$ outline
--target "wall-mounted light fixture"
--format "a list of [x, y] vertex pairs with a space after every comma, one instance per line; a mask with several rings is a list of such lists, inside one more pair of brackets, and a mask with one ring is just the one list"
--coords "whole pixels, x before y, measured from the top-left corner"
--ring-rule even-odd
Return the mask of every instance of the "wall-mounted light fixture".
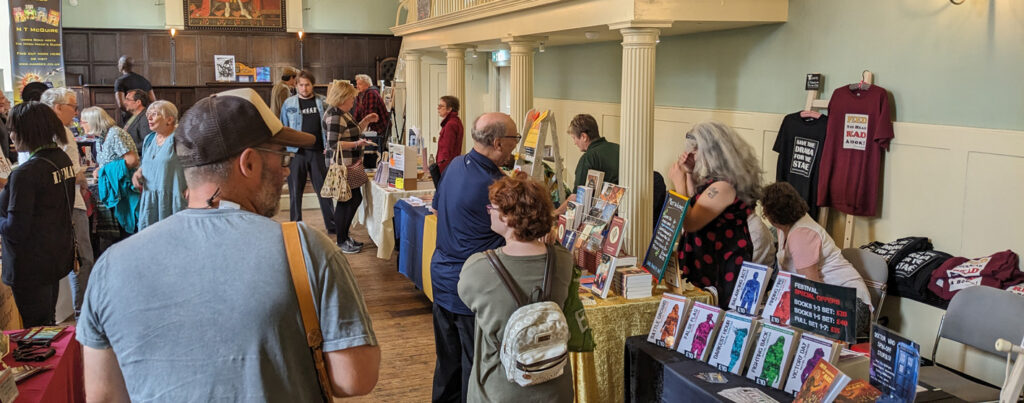
[[170, 28], [170, 48], [171, 70], [171, 85], [176, 85], [176, 47], [175, 38], [178, 31], [174, 28]]
[[304, 70], [304, 31], [298, 31], [297, 33], [299, 44], [299, 53], [300, 59], [299, 63], [300, 67], [300, 70]]
[[539, 49], [538, 49], [540, 53], [544, 53], [545, 51], [545, 45], [543, 41], [542, 40], [539, 44]]

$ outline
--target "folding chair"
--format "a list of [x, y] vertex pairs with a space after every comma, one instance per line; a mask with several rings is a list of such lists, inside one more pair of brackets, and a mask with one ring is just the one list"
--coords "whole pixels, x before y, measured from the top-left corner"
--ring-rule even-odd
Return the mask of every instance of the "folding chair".
[[843, 257], [851, 263], [863, 279], [868, 289], [874, 311], [870, 318], [872, 323], [877, 322], [887, 290], [888, 270], [888, 265], [882, 257], [870, 251], [858, 248], [847, 248], [842, 250]]
[[949, 339], [999, 357], [1006, 356], [995, 349], [995, 340], [1002, 338], [1018, 344], [1024, 337], [1024, 321], [1019, 320], [1020, 313], [1024, 311], [1024, 297], [1011, 292], [985, 286], [974, 286], [957, 292], [942, 319], [931, 354], [932, 365], [921, 367], [919, 374], [919, 381], [932, 386], [940, 387], [948, 393], [969, 402], [988, 401], [995, 401], [999, 399], [1000, 390], [964, 377], [948, 369], [936, 361], [936, 355], [941, 338]]

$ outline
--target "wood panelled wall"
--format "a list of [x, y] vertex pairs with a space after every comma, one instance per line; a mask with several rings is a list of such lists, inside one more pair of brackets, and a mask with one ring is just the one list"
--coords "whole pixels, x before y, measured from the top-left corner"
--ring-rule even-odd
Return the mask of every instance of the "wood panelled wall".
[[[135, 60], [135, 72], [147, 77], [155, 87], [171, 85], [171, 48], [169, 31], [154, 30], [63, 29], [65, 71], [83, 75], [83, 84], [112, 84], [120, 74], [115, 66], [120, 55], [131, 55]], [[277, 80], [285, 66], [299, 67], [299, 42], [295, 33], [265, 33], [193, 31], [178, 31], [175, 39], [176, 79], [174, 84], [180, 86], [196, 86], [215, 81], [213, 61], [214, 55], [235, 55], [236, 60], [251, 67], [272, 66], [272, 79]], [[353, 79], [356, 74], [375, 75], [376, 61], [388, 57], [398, 57], [402, 38], [385, 35], [347, 34], [307, 34], [303, 41], [304, 67], [314, 73], [318, 83], [325, 83], [332, 79]]]

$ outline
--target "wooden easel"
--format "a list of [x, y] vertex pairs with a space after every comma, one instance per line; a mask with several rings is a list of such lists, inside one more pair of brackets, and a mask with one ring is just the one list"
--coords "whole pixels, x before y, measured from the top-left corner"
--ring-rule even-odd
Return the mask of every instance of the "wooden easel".
[[[828, 109], [829, 104], [829, 100], [818, 99], [820, 90], [808, 90], [804, 108], [803, 111], [812, 111], [815, 109]], [[844, 236], [842, 244], [842, 248], [848, 248], [853, 247], [853, 241], [854, 223], [855, 215], [846, 214], [844, 230]], [[818, 223], [823, 227], [827, 228], [829, 212], [829, 207], [821, 207], [819, 212]], [[862, 79], [858, 85], [873, 85], [873, 73], [865, 69], [862, 73]]]
[[[530, 110], [526, 115], [522, 126], [523, 134], [518, 146], [518, 156], [515, 162], [515, 168], [520, 170], [542, 183], [549, 189], [555, 189], [556, 202], [561, 203], [564, 196], [562, 189], [563, 164], [558, 142], [555, 116], [550, 110], [542, 111]], [[544, 175], [543, 161], [548, 161], [553, 163], [554, 174], [550, 181]], [[550, 135], [552, 152], [550, 156], [547, 155], [547, 143]], [[533, 128], [536, 119], [541, 119], [539, 127]], [[536, 143], [533, 145], [534, 134]]]

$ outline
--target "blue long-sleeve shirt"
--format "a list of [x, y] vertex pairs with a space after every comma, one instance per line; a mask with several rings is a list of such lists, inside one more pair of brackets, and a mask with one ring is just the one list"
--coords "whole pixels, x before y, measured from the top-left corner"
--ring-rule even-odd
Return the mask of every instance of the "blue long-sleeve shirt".
[[437, 234], [437, 245], [431, 263], [431, 274], [434, 302], [452, 313], [464, 315], [474, 315], [459, 297], [457, 287], [463, 264], [470, 255], [505, 245], [504, 238], [491, 230], [489, 214], [486, 207], [489, 203], [488, 188], [492, 183], [504, 175], [494, 162], [472, 149], [469, 153], [454, 158], [443, 174], [443, 178], [431, 204], [437, 212], [438, 221]]

